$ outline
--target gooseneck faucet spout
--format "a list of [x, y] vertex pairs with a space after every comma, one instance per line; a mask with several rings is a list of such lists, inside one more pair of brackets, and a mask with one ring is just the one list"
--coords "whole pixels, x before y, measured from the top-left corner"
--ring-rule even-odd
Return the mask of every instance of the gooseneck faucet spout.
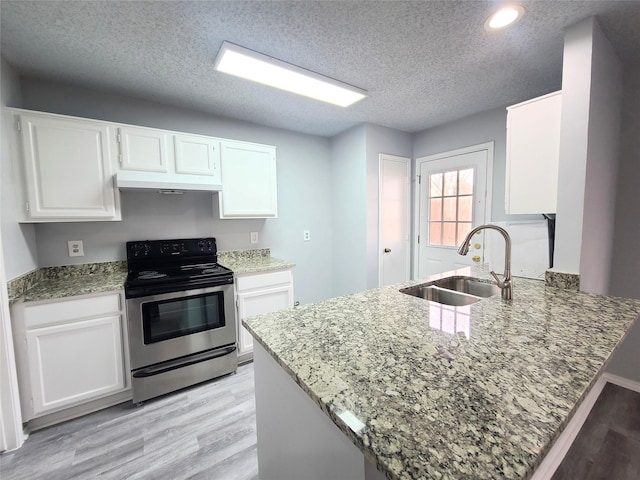
[[488, 224], [484, 225], [481, 225], [471, 230], [466, 237], [458, 250], [458, 254], [465, 256], [467, 255], [472, 237], [479, 231], [485, 229], [492, 229], [501, 233], [505, 240], [505, 269], [502, 280], [501, 282], [494, 270], [490, 272], [496, 281], [502, 292], [502, 299], [507, 300], [512, 300], [511, 260], [511, 240], [507, 231], [499, 226]]

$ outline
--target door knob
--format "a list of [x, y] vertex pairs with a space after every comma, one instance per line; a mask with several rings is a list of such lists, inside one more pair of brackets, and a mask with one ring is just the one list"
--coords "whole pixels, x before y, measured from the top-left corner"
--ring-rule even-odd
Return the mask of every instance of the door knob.
[[391, 251], [391, 249], [387, 248], [385, 248], [384, 251], [384, 253], [390, 253]]

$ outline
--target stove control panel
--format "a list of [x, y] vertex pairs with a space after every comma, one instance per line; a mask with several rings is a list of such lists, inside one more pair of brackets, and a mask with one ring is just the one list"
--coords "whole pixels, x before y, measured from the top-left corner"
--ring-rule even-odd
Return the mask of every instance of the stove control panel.
[[217, 251], [216, 238], [203, 238], [199, 239], [154, 240], [126, 242], [127, 260], [161, 258], [183, 256], [207, 256], [216, 255]]

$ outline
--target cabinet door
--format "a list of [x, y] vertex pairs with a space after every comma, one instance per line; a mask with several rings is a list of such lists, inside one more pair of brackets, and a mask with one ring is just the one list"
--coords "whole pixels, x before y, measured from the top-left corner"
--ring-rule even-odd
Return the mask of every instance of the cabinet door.
[[240, 142], [222, 141], [221, 147], [222, 184], [223, 188], [220, 194], [220, 218], [273, 218], [277, 216], [276, 154], [275, 147]]
[[120, 165], [121, 169], [128, 170], [155, 172], [163, 172], [165, 173], [169, 171], [169, 151], [168, 147], [170, 139], [170, 133], [164, 131], [139, 127], [122, 126], [118, 128], [118, 138], [120, 145], [121, 152]]
[[507, 125], [507, 163], [505, 197], [506, 214], [539, 214], [556, 212], [558, 179], [561, 108], [561, 92], [557, 92], [508, 108]]
[[200, 136], [174, 134], [175, 158], [175, 169], [177, 174], [205, 175], [214, 177], [213, 181], [215, 181], [215, 177], [220, 178], [220, 143], [218, 139]]
[[35, 416], [117, 392], [125, 388], [125, 384], [122, 329], [122, 318], [119, 314], [100, 318], [30, 330], [26, 331], [28, 358], [33, 404], [33, 412]]
[[111, 131], [109, 127], [102, 123], [72, 119], [42, 116], [21, 115], [20, 120], [25, 170], [25, 179], [27, 195], [27, 220], [48, 219], [61, 221], [83, 219], [119, 219], [117, 208], [117, 193], [112, 180], [111, 157], [109, 139]]
[[[239, 319], [243, 319], [258, 315], [292, 307], [293, 305], [293, 286], [291, 284], [283, 286], [243, 293], [238, 293], [237, 297], [238, 301], [238, 313]], [[253, 351], [253, 336], [239, 323], [238, 338], [238, 351], [239, 355], [245, 354]]]

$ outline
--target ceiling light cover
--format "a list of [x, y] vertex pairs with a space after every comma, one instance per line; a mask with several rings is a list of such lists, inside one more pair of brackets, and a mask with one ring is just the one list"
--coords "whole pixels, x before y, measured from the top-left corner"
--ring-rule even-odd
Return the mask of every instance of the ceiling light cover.
[[521, 19], [525, 12], [524, 8], [519, 5], [508, 5], [503, 7], [502, 7], [485, 21], [485, 29], [491, 31], [500, 30], [514, 24]]
[[266, 85], [340, 106], [346, 107], [366, 97], [366, 91], [291, 64], [224, 41], [214, 64], [215, 70], [257, 82]]

